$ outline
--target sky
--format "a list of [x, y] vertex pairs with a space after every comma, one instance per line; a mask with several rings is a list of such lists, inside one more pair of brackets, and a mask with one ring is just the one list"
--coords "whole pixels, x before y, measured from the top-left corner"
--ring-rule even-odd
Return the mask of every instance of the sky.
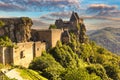
[[65, 20], [69, 20], [70, 16], [72, 12], [73, 11], [78, 13], [81, 18], [84, 18], [84, 23], [85, 23], [88, 30], [93, 30], [100, 29], [106, 27], [113, 27], [118, 28], [120, 24], [120, 0], [0, 0], [0, 17], [21, 17], [26, 16], [32, 18], [32, 19], [34, 23], [33, 28], [46, 28], [50, 25], [48, 24], [54, 24], [55, 20], [59, 18], [61, 18]]

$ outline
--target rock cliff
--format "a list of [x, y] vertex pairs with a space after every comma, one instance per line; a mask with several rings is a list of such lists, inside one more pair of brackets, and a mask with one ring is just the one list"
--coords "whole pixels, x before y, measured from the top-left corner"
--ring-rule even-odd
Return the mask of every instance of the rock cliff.
[[0, 36], [7, 36], [14, 42], [25, 42], [30, 40], [31, 36], [31, 27], [33, 23], [31, 19], [27, 17], [21, 17], [19, 18], [0, 18], [0, 20], [3, 24], [4, 22], [4, 25], [0, 27]]

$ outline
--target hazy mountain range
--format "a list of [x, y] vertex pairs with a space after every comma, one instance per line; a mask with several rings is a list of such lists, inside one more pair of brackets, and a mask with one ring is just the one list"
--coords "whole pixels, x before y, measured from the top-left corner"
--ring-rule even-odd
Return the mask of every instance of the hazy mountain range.
[[106, 27], [108, 28], [104, 28], [96, 31], [89, 31], [88, 34], [90, 39], [94, 41], [98, 44], [106, 48], [112, 52], [115, 53], [120, 54], [120, 28], [116, 28]]

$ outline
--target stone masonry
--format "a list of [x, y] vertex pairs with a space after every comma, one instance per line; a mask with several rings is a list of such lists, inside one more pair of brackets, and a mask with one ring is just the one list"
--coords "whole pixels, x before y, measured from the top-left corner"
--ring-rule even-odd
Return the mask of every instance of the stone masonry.
[[45, 30], [32, 30], [32, 40], [36, 42], [37, 41], [41, 41], [46, 43], [46, 47], [47, 49], [51, 47], [55, 47], [57, 42], [57, 41], [61, 41], [61, 37], [62, 31], [61, 29], [47, 29]]
[[28, 67], [30, 63], [33, 59], [33, 58], [41, 56], [42, 51], [45, 51], [46, 50], [46, 46], [45, 43], [37, 42], [27, 42], [23, 43], [18, 43], [17, 42], [16, 47], [11, 48], [13, 47], [0, 47], [0, 63], [5, 64], [3, 65], [9, 64], [20, 65], [26, 67]]
[[1, 21], [5, 22], [5, 25], [1, 27], [0, 28], [0, 36], [8, 36], [11, 40], [12, 42], [16, 44], [16, 46], [14, 47], [0, 47], [0, 63], [4, 64], [4, 65], [8, 64], [19, 65], [26, 67], [28, 67], [30, 63], [33, 59], [33, 58], [41, 56], [42, 51], [49, 49], [56, 46], [57, 41], [62, 41], [62, 43], [69, 43], [70, 39], [70, 37], [69, 32], [72, 31], [79, 39], [80, 43], [84, 43], [87, 42], [86, 30], [85, 26], [83, 22], [83, 19], [80, 19], [77, 13], [73, 12], [71, 16], [70, 21], [63, 21], [62, 19], [56, 20], [55, 25], [56, 25], [58, 29], [53, 29], [39, 30], [31, 29], [32, 23], [31, 19], [26, 17], [16, 18], [9, 18], [3, 19], [5, 18], [0, 18]]

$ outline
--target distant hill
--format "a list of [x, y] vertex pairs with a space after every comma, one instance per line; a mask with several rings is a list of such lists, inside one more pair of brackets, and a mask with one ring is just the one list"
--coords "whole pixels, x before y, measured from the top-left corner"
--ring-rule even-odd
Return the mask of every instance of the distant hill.
[[94, 41], [98, 44], [106, 48], [112, 52], [115, 53], [120, 54], [120, 28], [114, 28], [109, 27], [99, 30], [92, 32], [94, 33], [89, 34], [90, 39]]

